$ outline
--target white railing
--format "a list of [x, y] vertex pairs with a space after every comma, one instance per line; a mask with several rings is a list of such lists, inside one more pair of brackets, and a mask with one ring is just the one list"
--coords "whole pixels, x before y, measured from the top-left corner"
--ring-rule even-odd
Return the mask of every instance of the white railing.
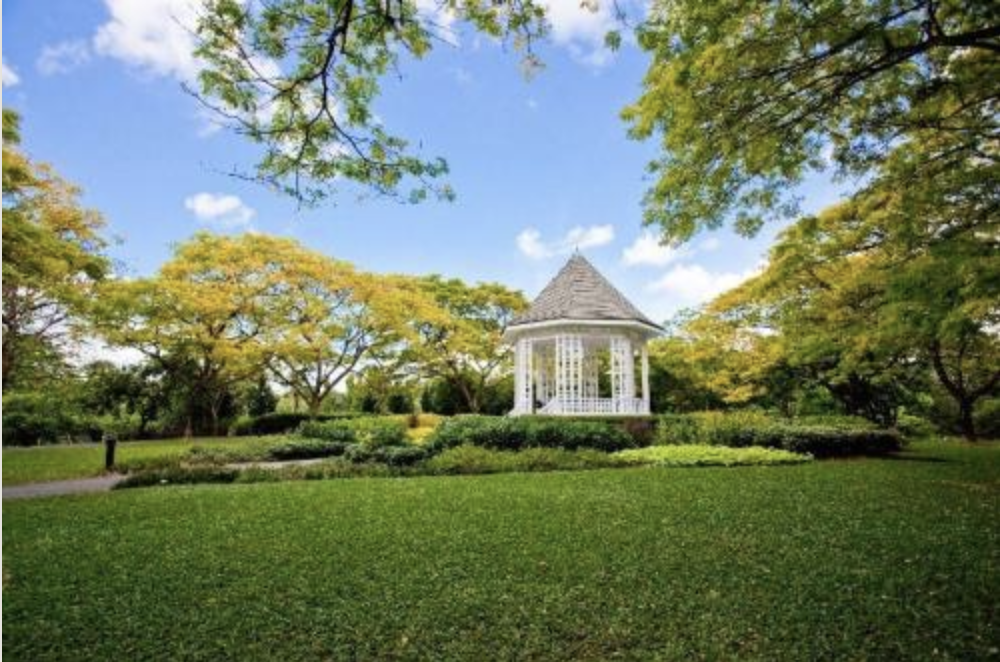
[[552, 399], [536, 412], [540, 415], [636, 415], [649, 414], [642, 398], [562, 398], [557, 397]]

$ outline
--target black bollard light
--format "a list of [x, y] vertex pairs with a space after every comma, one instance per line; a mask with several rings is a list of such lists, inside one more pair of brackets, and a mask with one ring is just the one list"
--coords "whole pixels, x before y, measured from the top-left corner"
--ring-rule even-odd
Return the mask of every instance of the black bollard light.
[[117, 438], [115, 434], [110, 434], [110, 433], [103, 436], [105, 448], [105, 469], [110, 471], [114, 468], [115, 462], [115, 453], [117, 442]]

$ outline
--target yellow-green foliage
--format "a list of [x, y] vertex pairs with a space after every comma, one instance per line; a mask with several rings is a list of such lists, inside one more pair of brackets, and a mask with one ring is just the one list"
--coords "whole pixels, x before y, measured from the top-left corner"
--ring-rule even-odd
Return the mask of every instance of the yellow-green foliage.
[[655, 446], [646, 448], [626, 450], [614, 455], [628, 464], [683, 467], [690, 466], [729, 466], [797, 464], [813, 460], [811, 455], [795, 453], [789, 451], [759, 447], [732, 448], [720, 446], [698, 445], [681, 445], [677, 446]]

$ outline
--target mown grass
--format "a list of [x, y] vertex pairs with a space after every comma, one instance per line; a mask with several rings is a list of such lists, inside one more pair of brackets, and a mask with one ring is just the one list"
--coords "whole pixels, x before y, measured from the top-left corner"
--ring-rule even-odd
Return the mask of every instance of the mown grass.
[[[28, 448], [4, 448], [2, 456], [3, 464], [2, 471], [3, 485], [11, 485], [99, 476], [104, 470], [104, 448], [99, 445], [74, 445], [46, 446]], [[252, 450], [286, 442], [288, 437], [276, 436], [261, 437], [176, 439], [141, 442], [123, 442], [118, 444], [116, 451], [116, 463], [126, 470], [130, 467], [139, 467], [150, 462], [173, 458], [179, 459], [189, 453], [192, 448], [219, 450]]]
[[559, 659], [960, 660], [995, 659], [1000, 645], [1000, 447], [921, 445], [903, 458], [816, 462], [787, 467], [707, 468], [698, 471], [652, 468], [562, 473], [278, 483], [153, 489], [5, 503], [3, 523], [4, 578], [3, 651], [11, 660], [220, 659]]

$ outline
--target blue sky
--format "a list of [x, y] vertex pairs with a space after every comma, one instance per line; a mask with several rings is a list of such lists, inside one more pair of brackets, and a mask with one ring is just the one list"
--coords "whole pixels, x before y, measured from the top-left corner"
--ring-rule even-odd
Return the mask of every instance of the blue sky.
[[[553, 38], [540, 52], [546, 69], [529, 81], [522, 75], [517, 54], [485, 39], [459, 33], [454, 46], [439, 46], [425, 61], [404, 64], [401, 79], [386, 79], [376, 110], [389, 129], [422, 146], [421, 154], [447, 158], [458, 200], [409, 205], [383, 200], [358, 201], [352, 192], [314, 209], [300, 210], [293, 201], [227, 175], [235, 168], [249, 168], [255, 161], [255, 149], [225, 131], [217, 131], [180, 86], [198, 71], [182, 24], [195, 0], [9, 0], [4, 8], [3, 105], [22, 113], [23, 144], [28, 152], [83, 188], [85, 203], [103, 213], [111, 233], [122, 240], [112, 251], [127, 275], [151, 274], [170, 254], [171, 246], [203, 228], [223, 232], [259, 231], [294, 237], [304, 244], [372, 271], [455, 275], [470, 281], [499, 281], [534, 297], [576, 246], [630, 298], [655, 319], [664, 319], [680, 308], [696, 305], [745, 278], [759, 265], [779, 226], [772, 224], [751, 241], [724, 231], [700, 236], [679, 250], [665, 250], [641, 229], [641, 197], [646, 186], [644, 165], [655, 153], [655, 144], [629, 141], [619, 111], [638, 96], [647, 61], [645, 55], [628, 45], [614, 55], [599, 47], [610, 20], [607, 5], [592, 13], [580, 9], [578, 0], [556, 0], [553, 5]], [[800, 188], [806, 210], [817, 210], [836, 200], [838, 189], [823, 177], [815, 177]]]

